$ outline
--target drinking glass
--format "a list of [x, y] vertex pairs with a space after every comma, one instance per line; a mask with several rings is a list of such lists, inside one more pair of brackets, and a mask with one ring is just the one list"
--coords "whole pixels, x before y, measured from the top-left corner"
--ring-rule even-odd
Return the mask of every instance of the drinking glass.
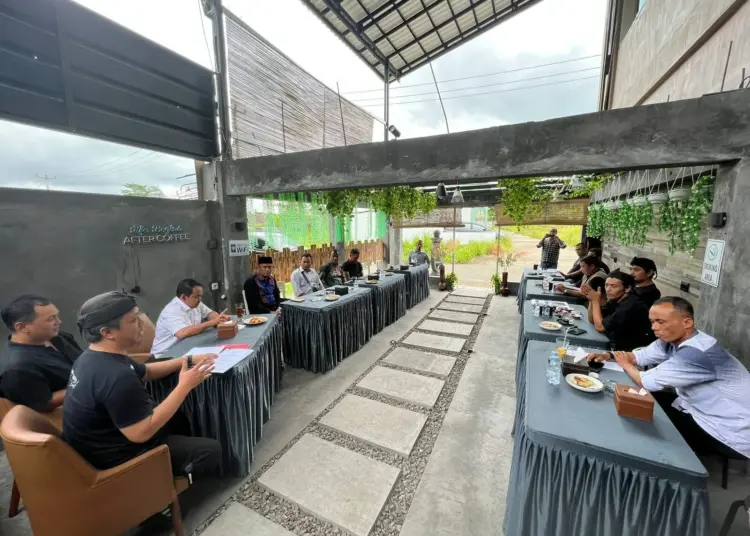
[[569, 342], [564, 337], [560, 337], [555, 339], [557, 356], [562, 360], [566, 356], [569, 345]]
[[237, 303], [235, 307], [236, 307], [236, 313], [237, 317], [241, 320], [243, 317], [245, 313], [244, 308], [244, 304], [242, 303]]

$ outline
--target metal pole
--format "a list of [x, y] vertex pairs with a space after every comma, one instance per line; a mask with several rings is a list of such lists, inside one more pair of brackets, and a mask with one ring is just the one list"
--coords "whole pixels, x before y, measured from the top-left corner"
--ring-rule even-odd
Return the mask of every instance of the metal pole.
[[388, 75], [389, 67], [387, 62], [384, 66], [384, 140], [385, 142], [389, 141], [389, 133], [388, 129], [389, 125], [389, 82]]
[[283, 145], [284, 153], [288, 152], [287, 151], [286, 144], [285, 129], [284, 108], [284, 102], [282, 99], [281, 104], [281, 117], [282, 129]]
[[227, 67], [227, 58], [225, 34], [225, 30], [223, 16], [223, 7], [222, 0], [213, 0], [213, 5], [212, 22], [214, 37], [214, 46], [216, 58], [217, 94], [218, 95], [219, 115], [221, 125], [220, 129], [222, 145], [222, 156], [225, 158], [231, 158], [231, 130], [230, 119], [228, 79], [226, 71]]
[[444, 106], [435, 75], [432, 63], [430, 63], [430, 67], [433, 79], [439, 99], [440, 104], [442, 109], [445, 121], [447, 133], [450, 133], [449, 125], [446, 112]]
[[345, 127], [343, 111], [342, 101], [338, 81], [337, 83], [337, 93], [339, 102], [341, 121], [344, 144], [346, 147], [347, 145], [346, 134]]
[[455, 273], [455, 252], [457, 248], [456, 237], [456, 213], [457, 207], [454, 206], [453, 221], [453, 238], [452, 269], [452, 273]]

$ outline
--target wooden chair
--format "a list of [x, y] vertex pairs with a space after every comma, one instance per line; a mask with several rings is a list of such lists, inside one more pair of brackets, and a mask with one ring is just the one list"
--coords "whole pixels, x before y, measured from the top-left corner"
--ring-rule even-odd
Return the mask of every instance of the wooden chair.
[[146, 313], [141, 313], [140, 317], [143, 322], [143, 337], [141, 343], [134, 348], [132, 348], [128, 354], [130, 358], [139, 363], [144, 363], [151, 358], [151, 350], [155, 337], [155, 326]]
[[742, 507], [744, 510], [746, 515], [750, 516], [750, 495], [743, 500], [739, 500], [732, 503], [723, 523], [718, 536], [727, 536], [731, 529], [738, 511]]
[[[13, 518], [18, 514], [21, 497], [15, 479], [12, 488], [8, 514], [8, 518]], [[38, 414], [49, 421], [58, 431], [62, 431], [62, 407], [59, 407], [52, 411], [47, 413]], [[0, 424], [9, 411], [17, 405], [4, 398], [0, 398]]]
[[80, 536], [114, 536], [124, 533], [170, 505], [175, 536], [184, 536], [177, 493], [187, 489], [187, 478], [173, 479], [168, 447], [162, 445], [112, 469], [100, 471], [92, 467], [73, 449], [59, 438], [59, 430], [38, 413], [24, 406], [16, 406], [9, 411], [0, 425], [0, 435], [4, 441], [8, 459], [26, 507], [35, 536], [75, 535]]

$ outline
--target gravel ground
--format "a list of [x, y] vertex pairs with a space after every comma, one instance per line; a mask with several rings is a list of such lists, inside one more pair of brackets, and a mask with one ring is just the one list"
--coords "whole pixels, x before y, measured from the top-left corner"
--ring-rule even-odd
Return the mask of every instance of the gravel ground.
[[[316, 518], [296, 505], [269, 492], [257, 483], [261, 475], [279, 459], [305, 434], [312, 434], [346, 448], [400, 469], [401, 473], [369, 536], [395, 536], [399, 534], [447, 412], [484, 319], [492, 297], [488, 296], [478, 321], [467, 340], [464, 350], [459, 354], [437, 350], [428, 351], [456, 358], [456, 364], [447, 378], [428, 373], [419, 372], [383, 362], [384, 358], [397, 346], [425, 349], [403, 344], [403, 340], [414, 331], [423, 331], [418, 327], [428, 316], [424, 318], [398, 341], [393, 341], [391, 348], [286, 446], [255, 473], [250, 478], [230, 500], [237, 501], [300, 536], [347, 536], [346, 532]], [[320, 425], [319, 420], [329, 412], [346, 394], [354, 394], [427, 415], [428, 419], [408, 459]], [[376, 366], [383, 366], [444, 380], [445, 384], [434, 408], [427, 408], [393, 399], [383, 395], [356, 387], [357, 383]], [[226, 503], [193, 533], [199, 534], [226, 509]]]

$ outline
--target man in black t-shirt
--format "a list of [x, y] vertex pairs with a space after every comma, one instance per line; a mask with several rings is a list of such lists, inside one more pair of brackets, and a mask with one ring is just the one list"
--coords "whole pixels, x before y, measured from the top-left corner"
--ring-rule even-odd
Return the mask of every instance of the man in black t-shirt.
[[0, 312], [0, 316], [12, 334], [0, 360], [0, 395], [15, 404], [21, 404], [40, 412], [47, 412], [61, 405], [65, 397], [68, 380], [73, 364], [82, 351], [71, 335], [60, 331], [61, 323], [58, 310], [48, 299], [41, 296], [28, 294], [20, 296], [12, 301]]
[[[135, 300], [125, 293], [111, 292], [91, 298], [83, 305], [79, 316], [78, 325], [90, 346], [74, 364], [63, 409], [63, 439], [95, 467], [102, 470], [112, 468], [140, 455], [161, 444], [168, 444], [174, 475], [217, 474], [221, 463], [221, 445], [213, 439], [173, 435], [170, 429], [170, 422], [191, 390], [211, 375], [216, 355], [210, 354], [181, 358], [143, 365], [136, 363], [126, 355], [126, 351], [140, 342], [143, 326]], [[161, 404], [157, 405], [142, 382], [162, 378], [173, 373], [179, 373], [178, 385]]]
[[357, 248], [351, 250], [349, 259], [342, 265], [342, 269], [347, 275], [348, 273], [348, 278], [359, 278], [363, 277], [363, 268], [361, 263], [359, 262], [360, 252]]
[[657, 278], [657, 268], [655, 262], [651, 259], [640, 257], [634, 257], [631, 261], [631, 273], [635, 281], [635, 285], [633, 289], [633, 293], [650, 308], [657, 300], [661, 298], [661, 293], [653, 281]]
[[619, 350], [630, 351], [636, 348], [649, 346], [656, 338], [652, 331], [649, 316], [649, 308], [640, 300], [632, 294], [635, 279], [629, 274], [616, 270], [606, 278], [605, 289], [607, 300], [606, 304], [602, 304], [601, 294], [592, 290], [588, 293], [589, 303], [589, 320], [595, 327], [598, 332], [605, 333], [609, 337], [611, 347]]

